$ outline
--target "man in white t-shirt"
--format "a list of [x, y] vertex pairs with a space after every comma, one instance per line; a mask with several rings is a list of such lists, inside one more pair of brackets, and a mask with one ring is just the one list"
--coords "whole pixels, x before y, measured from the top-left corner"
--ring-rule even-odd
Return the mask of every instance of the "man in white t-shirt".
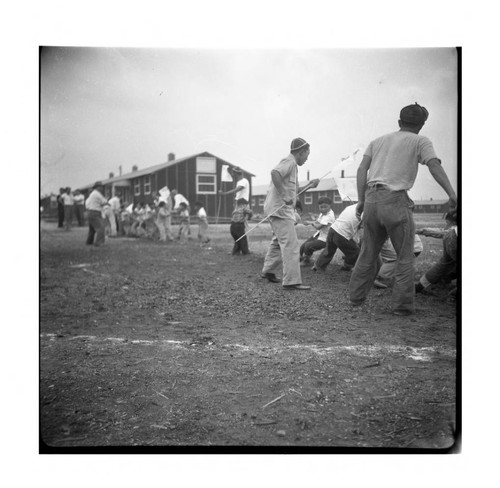
[[93, 185], [93, 190], [85, 201], [85, 206], [87, 210], [88, 217], [89, 231], [86, 243], [88, 245], [93, 245], [97, 247], [103, 245], [105, 242], [105, 226], [102, 214], [104, 206], [107, 205], [107, 201], [103, 194], [103, 184], [99, 181]]
[[173, 210], [175, 211], [179, 211], [179, 207], [181, 203], [185, 203], [189, 210], [190, 206], [189, 201], [181, 194], [175, 189], [173, 189], [170, 194], [173, 200], [174, 205], [173, 206]]
[[70, 230], [72, 224], [73, 216], [74, 201], [71, 189], [72, 188], [66, 187], [65, 192], [61, 195], [61, 199], [64, 205], [64, 222], [66, 230]]
[[356, 217], [356, 205], [350, 205], [343, 210], [339, 216], [331, 226], [328, 232], [325, 248], [317, 259], [312, 269], [324, 271], [333, 258], [338, 248], [344, 253], [344, 266], [340, 269], [349, 270], [353, 268], [359, 255], [359, 247], [356, 242], [361, 221]]
[[244, 178], [242, 170], [237, 166], [231, 168], [229, 168], [228, 171], [232, 177], [236, 180], [236, 186], [232, 189], [225, 192], [219, 189], [219, 195], [226, 195], [235, 194], [235, 201], [242, 198], [246, 200], [246, 201], [250, 201], [250, 185], [248, 179]]
[[110, 226], [110, 237], [116, 237], [119, 232], [121, 235], [121, 232], [119, 219], [121, 207], [120, 193], [116, 192], [114, 196], [108, 202], [112, 211], [114, 219], [109, 218]]

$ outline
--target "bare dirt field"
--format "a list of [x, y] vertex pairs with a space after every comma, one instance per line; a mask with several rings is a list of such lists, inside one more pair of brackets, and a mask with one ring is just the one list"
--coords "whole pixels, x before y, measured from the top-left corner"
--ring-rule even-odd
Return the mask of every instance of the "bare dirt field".
[[[416, 296], [417, 315], [399, 318], [390, 313], [390, 290], [374, 289], [363, 308], [351, 308], [347, 295], [349, 272], [340, 271], [341, 260], [337, 255], [324, 274], [303, 268], [303, 281], [313, 287], [311, 291], [283, 290], [280, 284], [271, 284], [258, 276], [271, 234], [268, 224], [250, 234], [250, 256], [231, 256], [232, 241], [228, 225], [211, 225], [211, 245], [201, 246], [196, 239], [197, 226], [193, 226], [193, 239], [186, 244], [160, 242], [142, 238], [110, 238], [102, 248], [85, 247], [86, 228], [57, 229], [55, 223], [40, 223], [40, 354], [39, 369], [40, 447], [41, 452], [84, 452], [128, 450], [164, 450], [170, 452], [292, 452], [312, 450], [391, 450], [441, 452], [457, 449], [456, 432], [460, 430], [457, 349], [457, 304], [449, 299], [446, 285], [435, 286], [430, 294]], [[440, 256], [441, 240], [423, 237], [424, 251], [417, 260], [417, 276]], [[440, 217], [417, 216], [417, 226], [443, 226]], [[299, 225], [298, 231], [304, 238], [311, 232]]]

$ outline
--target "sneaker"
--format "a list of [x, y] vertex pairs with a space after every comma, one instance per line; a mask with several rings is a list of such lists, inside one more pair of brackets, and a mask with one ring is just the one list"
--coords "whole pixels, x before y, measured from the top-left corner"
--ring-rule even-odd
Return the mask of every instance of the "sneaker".
[[361, 306], [365, 303], [365, 299], [360, 299], [358, 300], [350, 300], [350, 304], [355, 307]]
[[386, 289], [388, 286], [380, 281], [379, 280], [375, 280], [374, 283], [374, 287], [380, 289]]

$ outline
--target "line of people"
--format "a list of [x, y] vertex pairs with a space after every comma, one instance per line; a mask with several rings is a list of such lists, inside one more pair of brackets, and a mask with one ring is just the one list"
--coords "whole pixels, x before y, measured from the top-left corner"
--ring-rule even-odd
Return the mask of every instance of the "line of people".
[[[184, 243], [189, 237], [191, 232], [189, 202], [183, 195], [174, 190], [168, 195], [163, 195], [159, 192], [155, 195], [152, 207], [140, 201], [136, 206], [132, 204], [122, 203], [118, 192], [108, 201], [103, 194], [103, 186], [101, 182], [96, 182], [85, 203], [89, 228], [86, 244], [99, 247], [104, 244], [106, 236], [113, 237], [121, 236], [128, 237], [145, 237], [159, 240], [163, 242], [171, 242], [175, 240], [172, 230], [172, 215], [178, 215], [179, 227], [177, 239]], [[208, 221], [206, 212], [202, 203], [197, 201], [194, 205], [198, 219], [198, 239], [203, 245], [211, 241], [208, 235]]]

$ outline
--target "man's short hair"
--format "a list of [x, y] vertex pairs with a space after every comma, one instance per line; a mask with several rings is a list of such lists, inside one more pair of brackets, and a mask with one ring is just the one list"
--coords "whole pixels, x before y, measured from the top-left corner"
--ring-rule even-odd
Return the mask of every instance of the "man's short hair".
[[318, 199], [318, 205], [325, 204], [331, 205], [332, 204], [332, 200], [328, 197], [324, 196]]
[[241, 205], [242, 204], [248, 204], [248, 201], [244, 198], [240, 198], [236, 200], [236, 203]]

